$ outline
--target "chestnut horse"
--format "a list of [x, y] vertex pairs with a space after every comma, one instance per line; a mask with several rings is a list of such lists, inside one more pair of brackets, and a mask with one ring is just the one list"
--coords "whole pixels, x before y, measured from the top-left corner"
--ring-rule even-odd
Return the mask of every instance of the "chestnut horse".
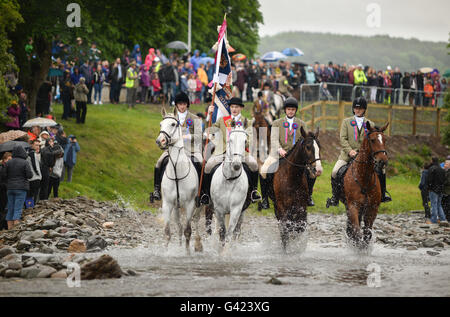
[[315, 167], [315, 163], [318, 159], [315, 151], [321, 149], [318, 141], [319, 129], [318, 127], [315, 133], [310, 132], [307, 134], [301, 126], [302, 140], [296, 143], [294, 147], [286, 154], [285, 158], [280, 159], [278, 169], [273, 175], [273, 184], [269, 190], [269, 196], [273, 200], [276, 218], [278, 219], [283, 250], [285, 251], [290, 237], [294, 237], [306, 229], [307, 221], [307, 206], [309, 195], [306, 173], [312, 178], [316, 178]]
[[[381, 169], [387, 164], [388, 160], [387, 153], [385, 149], [385, 137], [383, 133], [387, 127], [389, 123], [381, 128], [371, 127], [369, 122], [366, 123], [367, 133], [357, 155], [352, 162], [344, 176], [343, 187], [343, 195], [341, 194], [340, 200], [345, 204], [347, 211], [347, 237], [359, 248], [365, 248], [368, 246], [372, 236], [372, 227], [376, 217], [381, 200], [381, 189], [379, 179], [374, 169]], [[364, 220], [364, 226], [362, 235], [360, 229], [362, 220]]]

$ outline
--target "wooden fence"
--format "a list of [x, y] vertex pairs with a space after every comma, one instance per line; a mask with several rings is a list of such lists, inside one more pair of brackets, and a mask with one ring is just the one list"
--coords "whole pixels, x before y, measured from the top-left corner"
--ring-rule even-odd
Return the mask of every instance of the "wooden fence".
[[[447, 109], [427, 107], [392, 105], [376, 104], [368, 104], [368, 108], [366, 114], [372, 121], [379, 123], [384, 123], [388, 120], [389, 124], [386, 134], [390, 137], [393, 127], [397, 124], [402, 125], [402, 129], [406, 127], [410, 126], [410, 133], [403, 131], [406, 134], [417, 135], [417, 125], [435, 126], [434, 135], [439, 137], [441, 133], [441, 127], [449, 125], [450, 123], [446, 121], [440, 116], [447, 113]], [[337, 102], [323, 101], [319, 101], [304, 107], [299, 110], [301, 119], [311, 128], [320, 123], [322, 131], [327, 129], [327, 122], [332, 121], [338, 123], [338, 130], [345, 116], [345, 109], [347, 106], [350, 110], [353, 103], [341, 101]], [[395, 110], [400, 110], [410, 112], [412, 112], [412, 120], [408, 120], [394, 119], [393, 112]], [[436, 116], [435, 120], [425, 121], [419, 121], [417, 115], [422, 112], [434, 112]], [[379, 109], [387, 111], [387, 118], [378, 118], [370, 116], [370, 112], [377, 112], [372, 109]], [[336, 116], [327, 115], [327, 107], [331, 104], [335, 104], [338, 109], [338, 115]]]

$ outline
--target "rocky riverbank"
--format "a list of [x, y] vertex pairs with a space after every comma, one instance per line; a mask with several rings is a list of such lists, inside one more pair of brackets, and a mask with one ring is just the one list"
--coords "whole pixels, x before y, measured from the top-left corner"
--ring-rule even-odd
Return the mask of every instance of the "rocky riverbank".
[[[0, 276], [7, 278], [13, 277], [32, 278], [67, 278], [67, 265], [72, 262], [80, 265], [83, 278], [89, 279], [135, 275], [133, 270], [122, 271], [117, 262], [106, 254], [112, 250], [129, 249], [159, 245], [163, 246], [165, 240], [160, 216], [147, 212], [137, 213], [131, 209], [114, 203], [93, 201], [83, 197], [72, 199], [54, 199], [39, 203], [35, 208], [24, 210], [22, 223], [13, 230], [0, 232]], [[426, 225], [421, 211], [394, 215], [378, 215], [374, 227], [374, 242], [386, 248], [399, 249], [411, 251], [423, 248], [429, 256], [437, 256], [450, 245], [450, 228], [447, 223], [436, 225]], [[308, 241], [326, 248], [345, 248], [346, 244], [345, 233], [346, 215], [320, 214], [308, 214]], [[250, 241], [265, 240], [253, 228], [276, 228], [275, 218], [252, 214], [246, 214], [242, 228], [243, 239]], [[203, 237], [206, 236], [203, 216], [200, 227]]]

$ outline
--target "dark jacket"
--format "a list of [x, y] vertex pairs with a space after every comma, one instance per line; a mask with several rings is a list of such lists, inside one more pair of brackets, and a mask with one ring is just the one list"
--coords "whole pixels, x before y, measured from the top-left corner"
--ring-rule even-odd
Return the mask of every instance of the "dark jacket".
[[445, 171], [443, 168], [441, 168], [439, 164], [433, 164], [429, 169], [427, 180], [427, 187], [429, 191], [432, 191], [438, 194], [443, 194], [444, 192], [444, 186], [446, 178]]
[[419, 186], [418, 186], [421, 191], [427, 191], [427, 185], [428, 169], [424, 169], [421, 174], [421, 178], [420, 181]]
[[7, 177], [7, 190], [29, 190], [29, 183], [28, 179], [33, 176], [30, 165], [27, 160], [27, 154], [24, 148], [20, 146], [16, 146], [13, 150], [12, 155], [12, 159], [6, 163], [6, 167], [1, 170], [2, 176]]

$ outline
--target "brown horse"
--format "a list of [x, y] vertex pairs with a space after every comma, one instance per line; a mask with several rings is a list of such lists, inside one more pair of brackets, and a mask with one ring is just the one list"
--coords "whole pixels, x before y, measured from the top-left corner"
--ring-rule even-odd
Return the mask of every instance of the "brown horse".
[[[345, 204], [347, 211], [347, 235], [357, 248], [365, 248], [368, 246], [372, 236], [372, 227], [376, 217], [381, 200], [381, 187], [375, 169], [381, 169], [387, 164], [388, 160], [387, 153], [385, 149], [385, 138], [383, 131], [387, 128], [388, 122], [383, 128], [371, 127], [369, 122], [366, 123], [367, 133], [357, 155], [350, 165], [344, 177], [344, 189], [340, 199]], [[361, 220], [364, 220], [364, 226], [362, 235], [360, 228], [361, 224]]]
[[[260, 149], [267, 149], [266, 154], [270, 148], [271, 127], [267, 120], [264, 117], [261, 107], [258, 102], [256, 108], [253, 112], [254, 118], [253, 127], [256, 131], [256, 139], [254, 139], [254, 143], [257, 147], [257, 159], [259, 159], [259, 163], [264, 162], [266, 155], [261, 156]], [[264, 128], [267, 131], [264, 139], [260, 139], [260, 128]]]
[[294, 237], [306, 229], [307, 221], [307, 206], [309, 195], [306, 174], [307, 172], [311, 178], [316, 178], [315, 167], [315, 149], [321, 148], [318, 141], [319, 129], [318, 127], [315, 133], [310, 132], [307, 134], [301, 126], [302, 141], [297, 142], [295, 145], [279, 163], [278, 169], [273, 175], [273, 185], [269, 191], [269, 194], [274, 203], [275, 214], [278, 221], [280, 231], [283, 250], [285, 251], [290, 237]]

